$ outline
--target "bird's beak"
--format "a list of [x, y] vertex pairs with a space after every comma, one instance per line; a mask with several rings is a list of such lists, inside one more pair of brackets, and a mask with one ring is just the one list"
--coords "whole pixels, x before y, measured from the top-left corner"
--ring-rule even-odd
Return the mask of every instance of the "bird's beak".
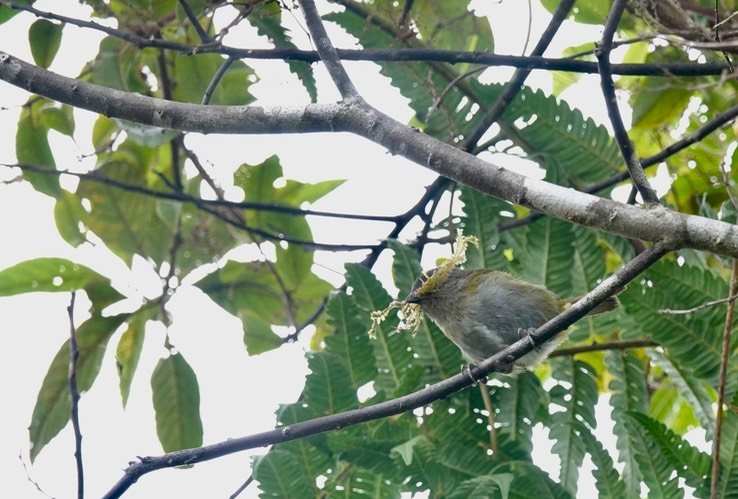
[[405, 302], [410, 303], [420, 303], [424, 298], [424, 296], [421, 296], [417, 295], [415, 291], [413, 291], [405, 298]]

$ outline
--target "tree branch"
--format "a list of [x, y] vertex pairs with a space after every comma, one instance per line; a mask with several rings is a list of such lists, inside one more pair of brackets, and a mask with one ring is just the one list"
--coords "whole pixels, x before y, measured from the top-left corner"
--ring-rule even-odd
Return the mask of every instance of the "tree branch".
[[[705, 137], [734, 119], [738, 116], [738, 104], [725, 111], [717, 115], [698, 129], [679, 140], [668, 146], [658, 153], [641, 160], [641, 165], [645, 168], [658, 164], [671, 156], [692, 145], [700, 141]], [[595, 193], [612, 186], [628, 178], [629, 174], [626, 170], [588, 188], [585, 192]]]
[[601, 42], [596, 54], [600, 71], [601, 86], [609, 118], [613, 127], [614, 135], [633, 183], [646, 205], [658, 204], [658, 197], [650, 185], [642, 166], [636, 155], [634, 147], [627, 133], [619, 111], [610, 64], [610, 56], [614, 34], [628, 0], [615, 0], [605, 24]]
[[134, 121], [141, 124], [204, 133], [240, 133], [351, 132], [386, 147], [392, 154], [397, 154], [453, 180], [490, 195], [569, 222], [635, 239], [653, 242], [667, 241], [679, 247], [705, 250], [728, 256], [738, 256], [738, 226], [698, 216], [678, 213], [659, 206], [645, 209], [597, 197], [543, 181], [523, 176], [466, 153], [406, 126], [364, 103], [310, 104], [300, 107], [210, 106], [173, 102], [106, 88], [61, 76], [26, 63], [0, 51], [0, 79], [45, 97], [108, 116]]
[[[477, 125], [464, 140], [465, 150], [470, 151], [479, 141], [490, 126], [495, 123], [523, 87], [521, 87], [532, 70], [519, 68], [515, 72], [502, 93], [488, 110]], [[563, 0], [558, 6], [549, 24], [531, 53], [534, 56], [542, 56], [576, 0]]]
[[622, 350], [634, 348], [655, 347], [660, 345], [652, 340], [622, 340], [624, 341], [594, 342], [588, 345], [579, 345], [571, 347], [557, 349], [548, 356], [550, 357], [565, 356], [576, 355], [576, 354], [596, 351], [611, 350]]
[[315, 43], [317, 51], [331, 78], [345, 101], [361, 101], [362, 99], [345, 70], [319, 16], [313, 0], [301, 0], [300, 3], [303, 11], [307, 26]]
[[268, 204], [245, 201], [232, 201], [221, 199], [206, 199], [194, 197], [183, 192], [170, 192], [156, 190], [141, 186], [124, 182], [101, 175], [95, 171], [85, 172], [77, 172], [66, 170], [52, 170], [47, 167], [25, 163], [7, 164], [0, 163], [0, 166], [11, 168], [18, 168], [24, 171], [60, 176], [65, 175], [73, 176], [85, 181], [96, 182], [155, 198], [213, 207], [226, 207], [246, 210], [270, 212], [299, 216], [311, 216], [343, 219], [394, 223], [401, 215], [394, 216], [390, 215], [368, 215], [305, 209], [279, 204]]
[[[158, 456], [141, 457], [127, 468], [124, 475], [105, 495], [105, 499], [118, 498], [143, 475], [159, 469], [194, 464], [249, 449], [298, 439], [410, 411], [446, 397], [472, 384], [468, 373], [460, 373], [452, 377], [405, 396], [370, 406], [305, 421], [245, 437], [236, 438], [203, 447], [173, 452]], [[659, 244], [648, 249], [623, 266], [606, 279], [593, 290], [562, 313], [537, 329], [533, 334], [544, 342], [583, 317], [606, 298], [614, 294], [665, 254], [669, 250], [666, 246]], [[480, 379], [514, 361], [533, 349], [533, 345], [526, 337], [470, 369], [475, 379]]]
[[[494, 54], [483, 52], [454, 51], [430, 49], [399, 49], [398, 48], [365, 50], [335, 49], [341, 60], [383, 62], [443, 62], [451, 64], [466, 63], [493, 66], [508, 66], [530, 70], [563, 71], [578, 73], [595, 74], [599, 72], [597, 63], [566, 58], [548, 58], [533, 56], [517, 56]], [[95, 30], [128, 42], [139, 48], [150, 47], [171, 50], [190, 55], [201, 53], [216, 53], [226, 55], [236, 59], [258, 59], [312, 62], [316, 62], [321, 59], [316, 51], [303, 50], [287, 48], [281, 49], [253, 49], [224, 46], [217, 42], [200, 45], [195, 45], [159, 39], [151, 39], [96, 23], [92, 21], [86, 21], [36, 9], [32, 5], [0, 0], [0, 4], [18, 10], [26, 11], [42, 18], [55, 20], [80, 27]], [[730, 68], [724, 63], [659, 63], [655, 64], [612, 64], [612, 74], [633, 76], [682, 77], [718, 76]]]
[[191, 24], [197, 33], [202, 42], [206, 44], [212, 42], [213, 40], [207, 32], [203, 28], [194, 12], [187, 1], [188, 0], [179, 0], [180, 5]]
[[77, 379], [79, 353], [77, 331], [74, 322], [74, 310], [76, 298], [76, 294], [73, 290], [67, 310], [70, 330], [69, 349], [68, 384], [70, 395], [70, 418], [74, 432], [75, 448], [74, 454], [75, 458], [77, 477], [77, 495], [78, 499], [84, 499], [84, 471], [82, 455], [82, 436], [79, 418], [79, 409], [80, 393], [78, 388]]

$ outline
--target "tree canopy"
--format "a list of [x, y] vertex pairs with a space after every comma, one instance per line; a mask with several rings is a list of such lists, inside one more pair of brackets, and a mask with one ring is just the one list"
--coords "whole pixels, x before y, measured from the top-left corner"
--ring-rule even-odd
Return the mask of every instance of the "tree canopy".
[[[163, 455], [135, 457], [105, 497], [123, 496], [142, 475], [269, 445], [243, 479], [263, 497], [399, 497], [404, 493], [425, 493], [433, 497], [576, 497], [585, 458], [592, 460], [594, 485], [600, 497], [684, 497], [738, 497], [738, 368], [732, 309], [738, 292], [735, 102], [734, 54], [738, 20], [719, 2], [655, 0], [595, 2], [538, 0], [525, 27], [526, 6], [519, 4], [517, 41], [525, 40], [522, 55], [501, 54], [496, 48], [504, 31], [476, 1], [297, 1], [139, 0], [81, 1], [88, 18], [38, 9], [33, 2], [0, 0], [0, 33], [20, 16], [35, 17], [27, 31], [33, 61], [23, 61], [6, 45], [0, 53], [0, 80], [28, 91], [15, 131], [15, 161], [1, 166], [54, 201], [54, 224], [71, 247], [104, 246], [129, 268], [142, 260], [162, 279], [159, 296], [131, 305], [129, 293], [86, 263], [55, 255], [27, 260], [0, 271], [0, 297], [45, 291], [70, 294], [70, 337], [51, 360], [29, 424], [31, 462], [70, 422], [75, 434], [81, 498], [84, 485], [79, 402], [102, 370], [116, 370], [122, 406], [128, 401], [144, 348], [167, 348], [149, 379], [156, 430]], [[457, 347], [428, 319], [414, 336], [397, 329], [401, 318], [391, 313], [370, 340], [372, 313], [405, 296], [432, 257], [451, 254], [457, 231], [479, 240], [467, 250], [465, 267], [502, 269], [566, 298], [585, 296], [535, 333], [544, 340], [569, 327], [569, 338], [545, 365], [514, 378], [494, 373], [534, 347], [523, 340], [471, 370], [471, 377], [490, 380], [474, 387]], [[167, 333], [157, 346], [143, 341], [152, 327], [178, 325], [168, 305], [185, 284], [195, 287], [243, 325], [243, 362], [309, 335], [308, 369], [301, 396], [276, 408], [276, 427], [272, 431], [205, 443], [198, 373]], [[318, 210], [313, 205], [343, 189], [346, 176], [311, 182], [286, 177], [282, 157], [298, 134], [330, 134], [336, 146], [323, 152], [351, 164], [353, 151], [340, 147], [352, 133], [439, 175], [428, 186], [407, 186], [406, 210], [388, 215], [378, 208], [395, 178], [376, 179], [373, 206], [347, 204], [341, 211]], [[202, 153], [227, 135], [278, 136], [280, 146], [252, 165], [230, 150], [237, 166], [210, 164]], [[77, 75], [49, 71], [70, 28], [102, 36], [97, 53]], [[358, 73], [378, 66], [386, 92], [400, 92], [413, 116], [401, 123], [381, 99], [368, 99]], [[535, 429], [544, 428], [561, 463], [555, 480], [541, 469], [534, 450]], [[594, 408], [604, 397], [611, 407], [617, 454], [609, 454]], [[595, 27], [598, 38], [550, 54], [552, 40]], [[58, 139], [91, 144], [90, 160], [60, 155], [53, 145]], [[575, 106], [580, 94], [603, 103], [607, 116], [600, 120]], [[608, 314], [584, 317], [599, 303], [618, 292], [622, 306]], [[345, 263], [337, 285], [319, 269], [326, 256]], [[293, 85], [275, 102], [262, 102], [258, 89], [284, 83]], [[552, 84], [546, 90], [525, 84], [533, 70], [550, 74]], [[386, 228], [380, 240], [355, 241], [369, 223]], [[76, 127], [82, 109], [97, 115], [85, 138]], [[73, 320], [75, 302], [83, 295], [90, 303], [84, 321]], [[704, 430], [704, 446], [693, 447], [684, 436], [693, 429]], [[336, 236], [330, 242], [314, 236], [318, 221]], [[501, 67], [515, 69], [504, 82], [495, 77]], [[107, 351], [115, 351], [115, 363], [102, 362]]]

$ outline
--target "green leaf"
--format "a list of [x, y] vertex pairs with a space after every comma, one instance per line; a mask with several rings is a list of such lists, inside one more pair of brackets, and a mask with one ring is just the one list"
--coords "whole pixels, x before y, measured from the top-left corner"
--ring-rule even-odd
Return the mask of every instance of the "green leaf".
[[[259, 210], [251, 210], [244, 213], [248, 226], [261, 229], [285, 240], [276, 249], [277, 255], [276, 268], [288, 288], [299, 287], [302, 281], [312, 274], [313, 252], [309, 247], [313, 239], [312, 232], [304, 216], [298, 214], [271, 212]], [[283, 172], [277, 156], [271, 156], [261, 163], [254, 165], [242, 164], [234, 174], [234, 185], [242, 189], [246, 201], [268, 205], [281, 205], [299, 208], [306, 202], [311, 203], [319, 199], [343, 183], [339, 180], [307, 184], [291, 180], [284, 181], [284, 186], [276, 187], [276, 182], [283, 179]]]
[[92, 132], [92, 145], [96, 151], [101, 151], [105, 148], [109, 147], [113, 138], [119, 131], [115, 121], [104, 116], [99, 116], [95, 122]]
[[[717, 497], [733, 498], [738, 497], [738, 416], [733, 410], [725, 410], [724, 415], [719, 459], [720, 467], [720, 476]], [[730, 405], [735, 407], [738, 402], [738, 397], [735, 397]]]
[[344, 359], [348, 369], [350, 384], [355, 390], [372, 380], [376, 372], [374, 361], [373, 349], [365, 328], [365, 322], [359, 315], [353, 298], [345, 293], [338, 293], [331, 296], [326, 306], [326, 311], [329, 325], [333, 328], [333, 333], [324, 338], [326, 351], [337, 355]]
[[[20, 9], [16, 9], [9, 6], [4, 5], [0, 5], [0, 24], [2, 24], [13, 18], [16, 15], [22, 12]], [[26, 4], [32, 4], [34, 0], [19, 0], [17, 3], [25, 5]]]
[[684, 498], [684, 491], [679, 485], [678, 476], [674, 473], [674, 469], [660, 450], [656, 442], [648, 438], [645, 433], [632, 416], [630, 412], [624, 423], [632, 439], [633, 447], [636, 451], [634, 456], [645, 483], [649, 489], [649, 498]]
[[39, 258], [25, 261], [0, 271], [0, 297], [32, 292], [63, 292], [84, 289], [92, 303], [94, 311], [99, 312], [109, 305], [120, 300], [124, 297], [110, 285], [110, 280], [87, 267], [62, 258]]
[[[16, 134], [16, 155], [19, 162], [47, 168], [51, 170], [56, 170], [54, 158], [47, 137], [48, 129], [43, 122], [41, 107], [45, 101], [36, 101], [22, 108]], [[24, 178], [38, 191], [53, 197], [56, 197], [61, 194], [61, 189], [57, 175], [28, 171], [23, 173]]]
[[63, 26], [45, 19], [38, 19], [29, 27], [29, 39], [31, 51], [34, 60], [37, 65], [43, 68], [48, 68], [51, 64], [60, 46]]
[[152, 374], [151, 384], [156, 421], [157, 435], [164, 451], [169, 452], [202, 446], [203, 438], [203, 429], [200, 417], [200, 394], [196, 375], [190, 366], [181, 354], [175, 353], [159, 360]]
[[145, 95], [149, 94], [151, 90], [145, 80], [142, 61], [143, 53], [130, 43], [111, 37], [106, 37], [101, 42], [98, 54], [94, 62], [90, 79], [92, 83], [119, 90]]
[[415, 281], [421, 274], [423, 270], [420, 264], [420, 257], [417, 251], [403, 244], [396, 240], [387, 240], [388, 247], [394, 251], [394, 255], [392, 269], [393, 279], [395, 284], [399, 290], [399, 297], [401, 298], [407, 295], [410, 291]]
[[127, 324], [127, 328], [120, 338], [116, 350], [116, 364], [118, 368], [119, 382], [119, 387], [123, 407], [126, 407], [134, 375], [136, 370], [143, 346], [145, 334], [146, 323], [155, 316], [156, 308], [152, 308], [141, 310], [132, 315]]
[[[391, 314], [378, 328], [377, 339], [372, 341], [375, 354], [378, 373], [375, 383], [375, 388], [377, 392], [383, 391], [387, 394], [401, 395], [412, 391], [418, 386], [408, 386], [404, 384], [405, 378], [421, 367], [413, 365], [411, 348], [408, 334], [394, 331], [398, 323], [398, 318]], [[366, 268], [358, 264], [346, 264], [346, 277], [347, 283], [351, 288], [353, 296], [365, 322], [365, 330], [368, 331], [370, 326], [370, 315], [372, 311], [384, 309], [390, 303], [390, 297], [373, 274]]]
[[682, 365], [673, 362], [656, 349], [651, 349], [649, 352], [649, 357], [654, 364], [662, 369], [676, 388], [679, 394], [688, 402], [690, 407], [701, 426], [706, 432], [707, 437], [711, 438], [714, 433], [715, 421], [713, 406], [713, 399], [704, 385], [703, 382], [685, 370]]
[[54, 207], [54, 218], [57, 229], [64, 240], [73, 246], [77, 247], [86, 241], [86, 232], [81, 224], [87, 219], [87, 213], [80, 200], [75, 194], [63, 189], [62, 190], [56, 200]]
[[[31, 445], [30, 458], [32, 463], [42, 450], [66, 425], [70, 419], [71, 399], [69, 387], [70, 350], [68, 341], [65, 341], [52, 361], [40, 388], [29, 428], [29, 436]], [[94, 315], [76, 329], [77, 346], [79, 355], [77, 361], [77, 391], [82, 394], [91, 388], [98, 374], [110, 338], [127, 317], [126, 314], [109, 317]]]
[[[244, 329], [244, 341], [252, 352], [262, 352], [266, 348], [282, 345], [283, 340], [266, 329], [266, 325], [291, 326], [291, 317], [287, 312], [283, 290], [277, 281], [270, 266], [263, 262], [246, 262], [228, 261], [222, 268], [208, 275], [195, 284], [222, 308], [241, 319]], [[299, 324], [309, 318], [332, 288], [330, 284], [310, 273], [304, 276], [298, 287], [288, 289], [294, 309], [294, 318]]]
[[[158, 201], [154, 198], [131, 191], [89, 180], [81, 179], [76, 195], [81, 199], [87, 199], [90, 204], [90, 211], [86, 220], [87, 225], [113, 252], [130, 265], [135, 254], [159, 263], [168, 258], [174, 231], [159, 218], [157, 211]], [[157, 161], [153, 154], [155, 150], [141, 147], [127, 141], [125, 148], [121, 147], [101, 164], [96, 171], [100, 175], [130, 185], [146, 188], [159, 187], [161, 179], [151, 180], [149, 173], [155, 166], [149, 163]]]
[[627, 415], [638, 422], [648, 437], [648, 443], [657, 447], [667, 462], [666, 469], [675, 470], [680, 477], [684, 479], [686, 484], [695, 489], [695, 493], [699, 497], [709, 496], [709, 480], [711, 465], [711, 456], [705, 452], [700, 452], [661, 423], [641, 413], [632, 412]]
[[[282, 451], [289, 451], [307, 478], [312, 479], [317, 476], [324, 475], [332, 463], [331, 454], [325, 443], [327, 438], [324, 433], [310, 437], [302, 438], [280, 444], [277, 448]], [[308, 412], [299, 401], [297, 403], [281, 406], [277, 413], [279, 424], [284, 426], [308, 419]]]
[[[586, 24], [594, 24], [599, 25], [603, 24], [606, 19], [610, 9], [611, 1], [603, 1], [601, 2], [590, 2], [579, 4], [572, 10], [572, 17], [576, 22]], [[556, 0], [541, 0], [541, 5], [551, 13], [555, 12], [560, 2]]]
[[62, 134], [72, 137], [75, 129], [75, 122], [72, 107], [67, 105], [48, 104], [41, 108], [41, 117], [42, 121], [47, 128], [55, 130]]
[[569, 357], [552, 360], [553, 375], [560, 383], [550, 390], [551, 403], [561, 407], [565, 410], [553, 413], [550, 434], [555, 441], [552, 451], [559, 455], [561, 463], [560, 485], [576, 496], [579, 471], [584, 458], [585, 448], [581, 433], [577, 431], [576, 423], [584, 424], [591, 428], [595, 428], [597, 423], [595, 417], [594, 407], [598, 397], [598, 390], [593, 368], [587, 363]]
[[551, 217], [545, 217], [529, 225], [527, 236], [527, 252], [523, 265], [524, 271], [523, 278], [531, 283], [544, 285], [551, 291], [563, 298], [572, 295], [571, 263], [574, 258], [573, 233], [571, 224], [562, 221]]
[[699, 422], [694, 416], [690, 407], [676, 389], [668, 385], [656, 389], [652, 394], [649, 406], [648, 416], [663, 423], [677, 434], [682, 435], [694, 428], [699, 426]]
[[[557, 71], [552, 73], [553, 81], [552, 91], [554, 96], [558, 96], [570, 87], [582, 79], [582, 73], [561, 72]], [[564, 57], [571, 58], [575, 56], [577, 60], [597, 61], [594, 55], [595, 46], [594, 42], [589, 41], [577, 46], [571, 46], [564, 49], [561, 54]], [[591, 52], [586, 56], [579, 55], [585, 52]]]
[[[176, 260], [181, 276], [204, 264], [217, 262], [230, 250], [243, 242], [236, 234], [231, 225], [192, 204], [181, 204], [164, 201], [159, 201], [156, 208], [158, 216], [169, 228], [173, 232], [178, 230], [181, 242]], [[188, 189], [199, 190], [199, 182], [194, 181]]]
[[503, 271], [509, 267], [509, 262], [504, 256], [500, 242], [500, 236], [498, 225], [501, 219], [500, 212], [510, 210], [511, 206], [507, 203], [462, 185], [460, 189], [460, 198], [464, 206], [464, 216], [462, 220], [466, 236], [476, 236], [479, 242], [478, 246], [469, 245], [467, 249], [467, 268], [489, 268]]
[[253, 476], [258, 482], [264, 497], [293, 497], [314, 496], [319, 493], [313, 477], [307, 475], [297, 462], [293, 453], [285, 451], [280, 448], [275, 448], [263, 456], [254, 457], [252, 466]]
[[[286, 48], [292, 49], [297, 48], [291, 40], [288, 32], [282, 24], [281, 9], [277, 3], [259, 3], [252, 6], [250, 13], [246, 18], [249, 23], [256, 28], [259, 35], [267, 38], [269, 42], [279, 49]], [[290, 70], [298, 79], [302, 84], [307, 92], [312, 102], [317, 102], [317, 86], [312, 66], [306, 62], [300, 61], [286, 61]]]
[[257, 355], [277, 348], [284, 343], [283, 339], [273, 332], [269, 323], [261, 319], [259, 315], [251, 311], [241, 311], [239, 315], [242, 321], [244, 328], [243, 341], [249, 355]]
[[515, 477], [512, 473], [502, 473], [500, 474], [488, 475], [477, 477], [461, 482], [456, 490], [449, 495], [449, 499], [480, 498], [498, 498], [506, 499], [509, 494], [510, 486]]
[[[178, 83], [175, 88], [174, 95], [175, 100], [184, 102], [201, 103], [206, 90], [217, 72], [227, 59], [217, 54], [197, 54], [189, 56], [179, 56], [175, 58], [175, 77]], [[224, 76], [219, 82], [212, 96], [210, 103], [220, 105], [246, 105], [254, 101], [254, 97], [249, 92], [250, 85], [257, 81], [254, 71], [241, 61], [237, 60], [232, 63]]]
[[640, 466], [636, 459], [638, 440], [643, 437], [639, 434], [632, 432], [625, 422], [628, 412], [638, 412], [645, 413], [647, 409], [647, 399], [646, 382], [642, 363], [631, 353], [610, 350], [606, 352], [605, 362], [612, 377], [609, 387], [611, 391], [610, 404], [612, 408], [612, 418], [614, 422], [614, 427], [613, 431], [616, 437], [616, 446], [619, 453], [618, 457], [620, 462], [624, 463], [623, 477], [626, 487], [626, 497], [640, 497], [641, 477]]
[[329, 481], [325, 485], [325, 490], [315, 496], [325, 495], [327, 497], [370, 497], [391, 499], [400, 498], [401, 487], [396, 480], [392, 480], [383, 474], [365, 468], [355, 467], [345, 474], [339, 469], [334, 471], [333, 476], [329, 477]]
[[551, 479], [548, 474], [529, 462], [511, 462], [509, 465], [516, 477], [512, 484], [509, 497], [512, 499], [527, 499], [534, 498], [569, 499], [574, 498], [569, 492]]
[[309, 368], [311, 372], [307, 378], [304, 393], [304, 403], [315, 416], [321, 416], [334, 414], [359, 407], [355, 389], [351, 386], [349, 370], [343, 358], [336, 354], [329, 352], [309, 352], [307, 356]]
[[539, 380], [532, 372], [526, 372], [516, 377], [504, 377], [505, 385], [493, 387], [491, 394], [493, 408], [499, 408], [494, 420], [501, 425], [497, 434], [506, 433], [510, 435], [510, 440], [514, 442], [529, 456], [533, 450], [533, 427], [537, 419], [536, 415], [543, 404], [547, 401], [547, 397], [542, 388]]
[[485, 450], [478, 447], [464, 445], [459, 442], [446, 439], [439, 440], [438, 445], [425, 438], [425, 440], [419, 440], [414, 449], [413, 465], [407, 467], [405, 471], [410, 474], [411, 480], [416, 481], [421, 481], [431, 490], [440, 495], [446, 496], [452, 493], [460, 482], [491, 473], [494, 465], [490, 460], [485, 458]]
[[602, 247], [598, 243], [595, 233], [591, 230], [578, 226], [573, 226], [572, 229], [574, 237], [573, 241], [574, 251], [574, 259], [571, 267], [572, 283], [572, 290], [573, 294], [583, 294], [590, 291], [606, 276], [605, 257], [605, 253]]
[[[631, 89], [631, 105], [633, 110], [632, 121], [632, 127], [644, 130], [650, 130], [657, 129], [663, 125], [678, 121], [688, 103], [692, 97], [692, 91], [688, 86], [687, 82], [674, 78], [665, 79], [643, 77], [636, 80]], [[648, 54], [644, 62], [650, 63], [675, 62], [688, 62], [687, 55], [680, 49], [665, 46], [663, 50], [654, 51]]]
[[[491, 27], [487, 18], [478, 16], [468, 8], [468, 1], [448, 1], [440, 3], [432, 0], [420, 0], [413, 3], [411, 14], [421, 39], [425, 42], [431, 44], [436, 48], [448, 50], [481, 51], [494, 51]], [[468, 70], [464, 68], [462, 72]]]
[[[724, 298], [728, 294], [727, 283], [710, 272], [686, 264], [681, 266], [674, 261], [660, 261], [644, 273], [640, 281], [631, 283], [620, 296], [625, 310], [633, 319], [637, 329], [626, 336], [630, 338], [650, 337], [667, 349], [666, 354], [669, 359], [687, 369], [689, 373], [700, 378], [714, 381], [719, 370], [725, 305], [708, 307], [690, 314], [665, 314], [658, 311], [664, 309], [689, 309], [707, 302]], [[738, 363], [734, 357], [730, 357], [728, 362], [729, 378], [728, 393], [730, 397], [736, 388], [735, 375], [738, 371]]]
[[605, 499], [606, 498], [619, 499], [625, 497], [625, 484], [616, 469], [612, 459], [608, 452], [604, 449], [602, 445], [594, 436], [587, 426], [577, 421], [571, 423], [582, 439], [595, 467], [592, 471], [592, 474], [595, 479], [595, 485], [599, 493], [598, 497]]

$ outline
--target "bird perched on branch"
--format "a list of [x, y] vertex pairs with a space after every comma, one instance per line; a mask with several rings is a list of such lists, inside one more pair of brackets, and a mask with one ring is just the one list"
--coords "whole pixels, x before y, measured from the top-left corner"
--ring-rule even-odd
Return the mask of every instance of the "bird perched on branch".
[[[543, 344], [537, 345], [531, 333], [567, 308], [571, 302], [562, 300], [543, 286], [534, 285], [501, 271], [486, 269], [440, 268], [431, 270], [418, 278], [404, 302], [418, 305], [439, 327], [447, 337], [459, 347], [463, 354], [471, 363], [476, 364], [508, 347], [527, 335], [537, 348], [516, 361], [503, 372], [516, 373], [533, 368], [545, 360], [548, 356], [566, 337], [566, 331], [562, 332]], [[619, 299], [613, 295], [590, 311], [588, 316], [612, 310], [619, 305]]]

